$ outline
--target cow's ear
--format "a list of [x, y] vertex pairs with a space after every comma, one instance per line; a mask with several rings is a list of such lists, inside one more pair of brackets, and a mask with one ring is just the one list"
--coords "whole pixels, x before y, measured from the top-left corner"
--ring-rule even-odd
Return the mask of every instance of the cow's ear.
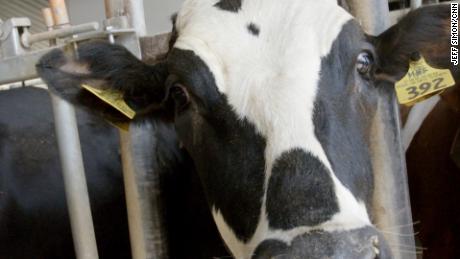
[[408, 70], [411, 55], [418, 52], [423, 56], [430, 65], [439, 68], [450, 68], [456, 80], [460, 80], [459, 66], [454, 66], [451, 62], [451, 38], [450, 29], [451, 25], [450, 16], [450, 5], [434, 5], [420, 8], [411, 12], [402, 19], [396, 24], [380, 35], [374, 38], [374, 43], [378, 57], [378, 68], [376, 71], [376, 77], [390, 80], [394, 82], [402, 78]]
[[166, 64], [160, 62], [154, 65], [147, 65], [139, 60], [122, 46], [110, 44], [104, 41], [93, 41], [79, 45], [77, 50], [54, 50], [42, 57], [36, 67], [39, 74], [47, 84], [51, 92], [78, 106], [82, 106], [111, 120], [122, 120], [127, 119], [112, 106], [103, 101], [81, 86], [88, 85], [99, 90], [113, 90], [120, 93], [126, 104], [138, 114], [145, 114], [154, 110], [160, 106], [165, 94], [164, 84], [167, 74]]

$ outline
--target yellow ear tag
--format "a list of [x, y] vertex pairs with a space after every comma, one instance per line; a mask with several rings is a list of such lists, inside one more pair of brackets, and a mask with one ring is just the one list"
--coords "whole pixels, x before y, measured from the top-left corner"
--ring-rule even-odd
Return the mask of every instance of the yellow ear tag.
[[123, 99], [123, 96], [121, 92], [113, 90], [101, 89], [96, 88], [88, 85], [82, 84], [82, 87], [95, 95], [99, 98], [113, 107], [119, 111], [130, 119], [133, 119], [135, 115], [135, 111], [130, 108]]
[[406, 75], [399, 81], [395, 85], [398, 100], [401, 103], [409, 106], [441, 92], [446, 89], [455, 85], [455, 82], [451, 72], [449, 69], [437, 69], [430, 66], [421, 55], [419, 61], [412, 61], [409, 66], [409, 69]]

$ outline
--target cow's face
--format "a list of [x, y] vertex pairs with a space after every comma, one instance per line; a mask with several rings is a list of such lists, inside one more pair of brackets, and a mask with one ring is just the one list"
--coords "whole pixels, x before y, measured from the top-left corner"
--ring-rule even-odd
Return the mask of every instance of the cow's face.
[[[97, 42], [80, 46], [77, 64], [57, 51], [42, 59], [38, 69], [54, 91], [72, 102], [94, 107], [78, 85], [82, 82], [97, 83], [102, 80], [107, 86], [122, 90], [126, 101], [141, 114], [147, 115], [160, 106], [174, 113], [173, 120], [179, 139], [193, 159], [202, 182], [214, 219], [225, 242], [236, 258], [323, 258], [385, 258], [390, 256], [386, 243], [371, 222], [369, 212], [373, 191], [372, 164], [370, 154], [371, 123], [375, 113], [378, 88], [382, 86], [382, 78], [392, 81], [404, 74], [410, 54], [414, 51], [425, 52], [422, 43], [434, 38], [419, 39], [410, 33], [404, 34], [396, 27], [369, 42], [356, 21], [333, 1], [223, 0], [188, 0], [178, 14], [171, 48], [165, 61], [152, 67], [135, 60], [127, 51], [117, 46]], [[410, 37], [420, 45], [400, 47]], [[442, 17], [449, 15], [445, 8], [433, 8]], [[423, 15], [423, 11], [406, 20], [412, 27], [415, 18]], [[439, 19], [425, 22], [430, 25], [445, 23]], [[78, 83], [75, 88], [68, 88], [70, 80]], [[90, 73], [82, 76], [75, 72]]]
[[[364, 34], [352, 17], [332, 1], [293, 1], [289, 4], [279, 1], [188, 1], [178, 14], [176, 24], [177, 38], [167, 60], [169, 74], [166, 86], [175, 105], [175, 125], [180, 139], [193, 158], [203, 183], [217, 225], [231, 251], [237, 258], [246, 258], [255, 252], [269, 255], [286, 254], [291, 249], [302, 251], [298, 256], [316, 257], [313, 247], [325, 242], [331, 248], [329, 256], [340, 255], [353, 246], [352, 239], [360, 243], [361, 249], [353, 257], [373, 258], [379, 251], [377, 232], [372, 229], [366, 207], [372, 194], [372, 173], [367, 139], [374, 107], [373, 84], [370, 78], [373, 48], [366, 43]], [[284, 252], [271, 249], [271, 243], [277, 243]]]

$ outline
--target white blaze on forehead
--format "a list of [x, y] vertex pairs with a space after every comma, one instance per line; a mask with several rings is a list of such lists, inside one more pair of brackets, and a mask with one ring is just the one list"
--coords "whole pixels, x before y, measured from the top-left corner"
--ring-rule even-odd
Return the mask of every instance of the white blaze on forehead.
[[[297, 148], [301, 149], [317, 157], [331, 172], [341, 212], [334, 216], [337, 222], [345, 223], [349, 217], [360, 218], [364, 224], [368, 224], [368, 217], [363, 205], [357, 202], [349, 190], [335, 177], [324, 150], [314, 133], [313, 112], [320, 74], [321, 59], [330, 53], [333, 42], [338, 36], [344, 24], [353, 18], [337, 5], [335, 0], [291, 0], [287, 1], [273, 0], [243, 0], [241, 9], [237, 13], [221, 10], [213, 6], [220, 1], [212, 0], [187, 0], [179, 13], [176, 25], [179, 35], [174, 47], [192, 51], [204, 61], [214, 75], [218, 90], [228, 98], [228, 102], [238, 116], [251, 122], [267, 141], [266, 154], [266, 185], [270, 177], [273, 164], [282, 153]], [[254, 246], [270, 233], [266, 220], [265, 197], [258, 229], [250, 244]], [[229, 236], [231, 232], [219, 212], [214, 212], [219, 228]], [[261, 30], [258, 36], [249, 33], [247, 27], [251, 22]], [[234, 237], [227, 237], [225, 241], [237, 242]]]
[[[299, 0], [282, 1], [276, 0], [243, 0], [243, 6], [237, 13], [221, 10], [215, 7], [216, 0], [188, 0], [178, 14], [176, 26], [180, 36], [175, 44], [176, 48], [191, 50], [205, 62], [215, 77], [218, 90], [227, 96], [229, 104], [239, 116], [255, 124], [256, 128], [268, 140], [267, 155], [268, 161], [274, 161], [281, 153], [294, 148], [302, 148], [316, 156], [324, 162], [326, 158], [320, 144], [314, 135], [313, 122], [313, 107], [320, 76], [321, 58], [326, 56], [345, 23], [352, 17], [338, 6], [335, 1]], [[256, 37], [248, 32], [247, 27], [251, 22], [260, 28], [260, 34]]]

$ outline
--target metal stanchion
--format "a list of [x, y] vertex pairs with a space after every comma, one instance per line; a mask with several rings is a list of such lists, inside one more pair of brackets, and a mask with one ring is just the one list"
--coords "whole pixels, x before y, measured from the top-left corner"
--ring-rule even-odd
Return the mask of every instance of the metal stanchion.
[[131, 27], [135, 28], [137, 33], [139, 37], [142, 37], [146, 35], [146, 28], [144, 10], [143, 0], [124, 0], [126, 11], [126, 13], [130, 21], [130, 23]]
[[51, 95], [54, 115], [57, 140], [59, 149], [66, 195], [67, 203], [72, 231], [73, 240], [76, 254], [78, 259], [97, 259], [98, 255], [96, 241], [93, 224], [87, 187], [83, 164], [75, 112], [74, 108], [68, 103], [58, 97]]
[[[92, 217], [89, 198], [78, 131], [78, 126], [74, 108], [70, 104], [56, 96], [51, 94], [57, 140], [62, 168], [65, 189], [75, 251], [78, 259], [98, 259], [98, 253]], [[43, 14], [49, 30], [51, 31], [54, 26], [65, 26], [70, 25], [64, 0], [50, 0], [51, 9], [44, 9]], [[49, 43], [54, 45], [54, 42]]]
[[389, 15], [389, 8], [387, 0], [368, 0], [364, 1], [360, 0], [348, 0], [349, 5], [352, 13], [361, 24], [366, 33], [373, 35], [377, 35], [384, 31], [390, 26]]
[[127, 210], [130, 238], [132, 254], [133, 259], [140, 259], [147, 258], [146, 253], [145, 235], [144, 235], [142, 211], [136, 177], [134, 165], [133, 153], [131, 144], [130, 133], [126, 132], [120, 131], [120, 140], [122, 156], [123, 175], [125, 190]]
[[[378, 88], [379, 102], [377, 108], [377, 112], [372, 125], [372, 145], [371, 149], [374, 169], [374, 179], [373, 220], [377, 227], [384, 230], [392, 229], [391, 234], [384, 232], [384, 236], [393, 249], [394, 258], [405, 258], [412, 259], [416, 257], [414, 236], [405, 162], [405, 154], [402, 147], [399, 109], [393, 88]], [[365, 31], [372, 35], [378, 35], [390, 26], [388, 0], [348, 0], [352, 13], [362, 25]], [[403, 251], [397, 247], [404, 247]]]
[[422, 0], [412, 0], [410, 1], [411, 7], [412, 10], [419, 8], [422, 4]]
[[[132, 255], [134, 259], [146, 259], [167, 258], [167, 252], [165, 240], [162, 229], [162, 212], [157, 201], [161, 199], [159, 189], [159, 177], [151, 176], [158, 172], [152, 172], [151, 163], [145, 160], [153, 159], [154, 154], [148, 154], [148, 149], [152, 147], [154, 142], [152, 139], [151, 128], [139, 127], [130, 127], [129, 132], [120, 130], [120, 142], [122, 154], [123, 172], [128, 213], [128, 218]], [[143, 4], [143, 0], [105, 0], [105, 8], [107, 19], [106, 23], [123, 24], [123, 19], [127, 18], [128, 26], [135, 29], [137, 37], [144, 36], [146, 32]], [[127, 44], [132, 46], [129, 39], [116, 38], [112, 35], [109, 35], [109, 41], [123, 45]], [[134, 50], [127, 47], [141, 60], [141, 53], [140, 48]], [[138, 37], [136, 43], [140, 43]]]

